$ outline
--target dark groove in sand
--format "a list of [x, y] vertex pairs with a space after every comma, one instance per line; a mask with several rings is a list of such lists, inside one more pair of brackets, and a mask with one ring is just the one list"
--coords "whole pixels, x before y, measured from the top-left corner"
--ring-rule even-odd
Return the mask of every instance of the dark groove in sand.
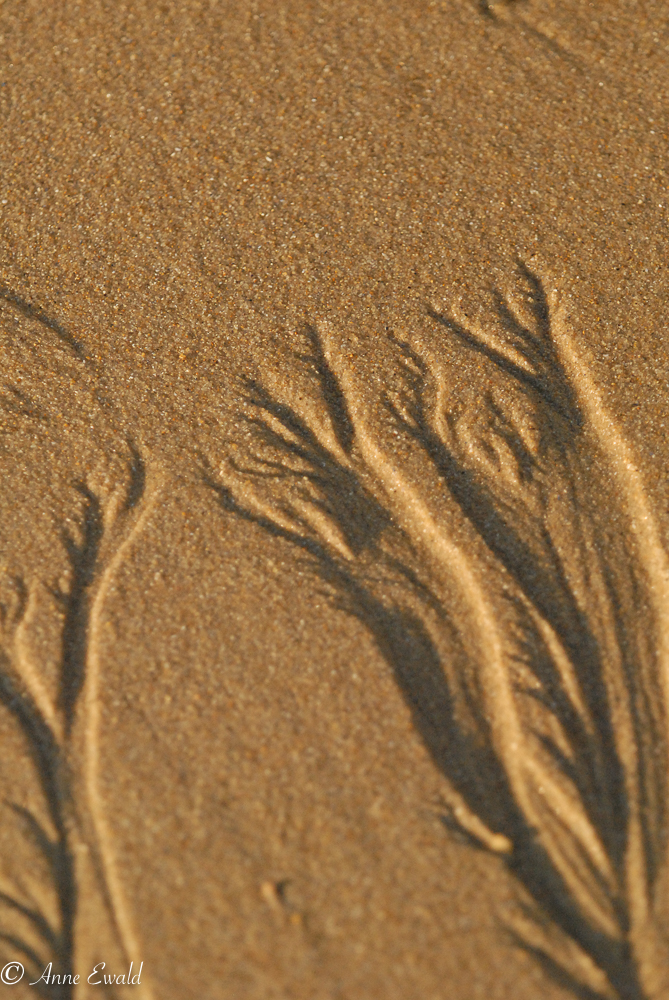
[[[667, 997], [666, 931], [659, 923], [655, 894], [667, 862], [667, 725], [669, 638], [663, 616], [669, 601], [669, 563], [639, 474], [578, 353], [555, 301], [552, 305], [540, 279], [519, 264], [520, 305], [496, 296], [496, 333], [470, 328], [465, 319], [429, 312], [457, 344], [482, 358], [493, 387], [460, 415], [448, 409], [448, 373], [436, 348], [394, 341], [406, 386], [401, 398], [383, 404], [424, 467], [425, 487], [401, 465], [372, 428], [367, 407], [328, 323], [308, 332], [307, 360], [318, 385], [319, 405], [256, 382], [247, 384], [248, 422], [258, 443], [246, 462], [232, 461], [217, 474], [205, 473], [224, 507], [309, 551], [343, 607], [369, 627], [398, 682], [422, 738], [447, 780], [451, 819], [477, 843], [501, 855], [534, 902], [514, 924], [515, 938], [579, 996], [634, 999]], [[609, 504], [629, 527], [628, 539], [619, 538], [601, 512]], [[431, 498], [429, 482], [436, 479], [444, 490], [441, 508]]]
[[[99, 656], [101, 623], [110, 587], [127, 553], [152, 512], [158, 487], [152, 482], [149, 490], [144, 459], [131, 440], [120, 439], [118, 457], [124, 458], [122, 475], [103, 487], [89, 478], [71, 484], [81, 499], [83, 509], [77, 529], [60, 534], [70, 569], [68, 585], [47, 588], [62, 611], [58, 695], [51, 697], [38, 664], [26, 647], [23, 633], [29, 633], [34, 589], [29, 590], [21, 578], [14, 579], [14, 608], [3, 608], [3, 634], [0, 646], [0, 699], [18, 722], [30, 751], [54, 837], [29, 810], [7, 802], [47, 869], [59, 911], [55, 926], [36, 901], [24, 901], [18, 873], [16, 894], [0, 892], [0, 903], [9, 911], [22, 916], [40, 943], [38, 948], [15, 932], [0, 932], [0, 938], [30, 963], [30, 979], [37, 979], [51, 961], [53, 974], [67, 980], [80, 971], [74, 963], [82, 948], [79, 939], [81, 913], [92, 914], [104, 929], [101, 943], [92, 942], [92, 950], [108, 949], [102, 957], [109, 965], [115, 952], [125, 962], [141, 960], [136, 932], [117, 872], [99, 781], [99, 749], [101, 666]], [[42, 323], [82, 360], [81, 346], [56, 322], [5, 288], [0, 293], [27, 317]], [[59, 1000], [69, 1000], [77, 990], [69, 981], [47, 988], [39, 982], [35, 989]], [[146, 977], [137, 994], [148, 998], [152, 993]]]

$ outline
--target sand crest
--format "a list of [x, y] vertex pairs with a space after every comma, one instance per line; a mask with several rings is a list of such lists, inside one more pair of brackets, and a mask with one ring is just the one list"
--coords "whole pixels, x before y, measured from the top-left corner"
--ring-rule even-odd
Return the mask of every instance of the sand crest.
[[0, 306], [2, 457], [0, 580], [0, 970], [12, 997], [95, 998], [101, 973], [112, 996], [317, 1000], [577, 997], [658, 1000], [669, 996], [667, 524], [666, 176], [669, 13], [664, 4], [515, 2], [329, 3], [200, 2], [5, 3], [0, 6]]

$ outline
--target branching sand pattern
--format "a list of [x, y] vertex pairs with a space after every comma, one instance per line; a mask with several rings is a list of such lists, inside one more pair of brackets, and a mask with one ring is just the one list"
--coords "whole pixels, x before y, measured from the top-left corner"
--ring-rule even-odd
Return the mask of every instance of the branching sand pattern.
[[[556, 977], [582, 998], [656, 998], [669, 996], [667, 937], [662, 899], [667, 890], [667, 705], [669, 564], [639, 473], [574, 344], [559, 305], [536, 275], [521, 265], [514, 293], [496, 298], [489, 326], [478, 328], [462, 316], [430, 312], [432, 331], [425, 343], [392, 342], [404, 387], [373, 412], [342, 346], [326, 322], [309, 332], [310, 349], [295, 364], [308, 366], [313, 392], [292, 390], [277, 382], [248, 382], [246, 419], [254, 442], [245, 461], [236, 458], [204, 474], [225, 508], [298, 545], [314, 559], [340, 605], [368, 625], [398, 682], [425, 744], [447, 781], [449, 818], [470, 840], [503, 858], [525, 891], [511, 933]], [[469, 381], [453, 386], [458, 360]]]
[[[79, 523], [61, 534], [68, 570], [57, 586], [14, 577], [5, 588], [0, 639], [0, 701], [18, 724], [29, 749], [44, 806], [39, 815], [24, 806], [7, 801], [5, 806], [33, 848], [32, 872], [12, 871], [8, 859], [3, 859], [0, 893], [0, 941], [8, 959], [24, 961], [29, 982], [37, 979], [50, 962], [56, 985], [40, 983], [34, 989], [61, 1000], [85, 994], [86, 985], [72, 986], [72, 977], [102, 960], [119, 971], [142, 959], [132, 921], [117, 874], [99, 786], [100, 643], [106, 599], [123, 560], [150, 514], [155, 493], [140, 452], [121, 435], [112, 460], [73, 480], [72, 488], [78, 499]], [[79, 345], [44, 314], [3, 291], [3, 298], [59, 339], [24, 353], [21, 369], [34, 392], [23, 392], [19, 400], [11, 385], [1, 403], [11, 418], [47, 425], [60, 362], [65, 383], [85, 382], [86, 362]], [[59, 622], [61, 642], [55, 695], [34, 655], [30, 637], [33, 614], [40, 592], [49, 589]], [[97, 424], [109, 424], [109, 415], [92, 404]], [[146, 987], [136, 991], [148, 997]]]

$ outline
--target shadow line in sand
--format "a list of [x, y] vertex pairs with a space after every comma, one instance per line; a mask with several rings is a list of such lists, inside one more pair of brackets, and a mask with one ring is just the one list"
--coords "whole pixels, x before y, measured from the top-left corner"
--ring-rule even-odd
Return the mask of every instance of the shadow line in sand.
[[99, 671], [100, 612], [124, 553], [145, 520], [148, 508], [140, 493], [132, 504], [129, 500], [144, 472], [140, 456], [131, 448], [129, 480], [105, 499], [81, 482], [76, 487], [85, 502], [78, 537], [67, 531], [63, 536], [71, 571], [66, 589], [51, 587], [51, 595], [62, 609], [61, 649], [57, 698], [53, 698], [42, 681], [39, 665], [32, 660], [25, 641], [37, 588], [30, 595], [22, 579], [14, 580], [16, 599], [13, 607], [3, 606], [3, 643], [0, 655], [0, 700], [21, 726], [47, 809], [45, 820], [12, 802], [6, 803], [42, 862], [41, 869], [47, 871], [57, 912], [56, 921], [46, 916], [50, 909], [24, 890], [19, 872], [16, 887], [0, 892], [0, 909], [21, 915], [30, 932], [26, 937], [0, 930], [0, 937], [28, 962], [32, 980], [37, 978], [51, 961], [57, 986], [37, 983], [45, 995], [66, 1000], [75, 993], [70, 982], [77, 969], [76, 955], [81, 949], [82, 920], [92, 920], [98, 929], [92, 948], [101, 961], [116, 958], [127, 963], [136, 953], [114, 869], [98, 787]]
[[[243, 418], [252, 435], [248, 452], [202, 474], [224, 508], [301, 547], [315, 563], [335, 602], [366, 625], [390, 668], [431, 758], [446, 779], [447, 822], [504, 860], [526, 893], [507, 929], [548, 971], [580, 997], [656, 998], [668, 995], [666, 934], [659, 901], [667, 870], [667, 703], [669, 564], [638, 470], [572, 341], [562, 308], [537, 275], [520, 263], [509, 295], [494, 294], [488, 322], [480, 329], [461, 316], [428, 310], [430, 329], [423, 342], [391, 341], [402, 388], [371, 404], [328, 322], [305, 331], [306, 350], [294, 360], [310, 384], [293, 390], [279, 383], [246, 381]], [[455, 370], [469, 373], [455, 390]]]
[[54, 332], [61, 342], [73, 352], [77, 358], [83, 359], [85, 355], [83, 344], [75, 337], [60, 323], [37, 306], [33, 305], [12, 289], [6, 286], [0, 285], [0, 297], [13, 306], [26, 318], [36, 321]]
[[[4, 823], [16, 823], [31, 861], [29, 872], [9, 865], [4, 857], [0, 874], [0, 942], [8, 960], [25, 962], [27, 982], [37, 981], [33, 991], [60, 1000], [68, 1000], [79, 991], [72, 978], [101, 960], [118, 970], [141, 958], [124, 892], [119, 881], [99, 783], [99, 757], [101, 664], [100, 651], [107, 599], [122, 564], [152, 511], [157, 488], [147, 481], [145, 458], [122, 433], [114, 444], [113, 466], [72, 482], [73, 497], [79, 504], [74, 526], [59, 533], [68, 571], [52, 586], [34, 578], [27, 583], [20, 575], [4, 581], [4, 599], [0, 606], [0, 703], [16, 721], [32, 761], [32, 774], [24, 776], [27, 788], [33, 780], [33, 792], [25, 801], [42, 802], [38, 808], [4, 800]], [[42, 666], [32, 638], [35, 618], [46, 598], [50, 613], [57, 615], [60, 638], [56, 677]], [[78, 344], [57, 323], [5, 288], [0, 295], [23, 315], [54, 332], [78, 366], [83, 358]], [[43, 389], [47, 409], [49, 385], [44, 385], [44, 369], [36, 368], [35, 390]], [[49, 424], [49, 420], [33, 403], [23, 416]], [[42, 344], [47, 366], [55, 364], [54, 342]], [[138, 995], [149, 997], [151, 989], [142, 983]], [[55, 980], [38, 980], [47, 968]], [[109, 426], [109, 413], [97, 415]]]

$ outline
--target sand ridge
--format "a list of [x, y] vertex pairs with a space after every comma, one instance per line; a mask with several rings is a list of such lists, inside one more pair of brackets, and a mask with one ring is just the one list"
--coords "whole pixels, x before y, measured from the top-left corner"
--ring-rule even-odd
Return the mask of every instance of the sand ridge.
[[[143, 963], [142, 995], [217, 997], [663, 997], [666, 993], [666, 434], [666, 9], [659, 3], [522, 2], [354, 3], [171, 2], [12, 4], [0, 7], [1, 205], [2, 482], [0, 939], [4, 961], [22, 961], [33, 980], [50, 961], [59, 973]], [[90, 996], [93, 988], [56, 984], [48, 995]], [[34, 995], [24, 980], [11, 995]]]

